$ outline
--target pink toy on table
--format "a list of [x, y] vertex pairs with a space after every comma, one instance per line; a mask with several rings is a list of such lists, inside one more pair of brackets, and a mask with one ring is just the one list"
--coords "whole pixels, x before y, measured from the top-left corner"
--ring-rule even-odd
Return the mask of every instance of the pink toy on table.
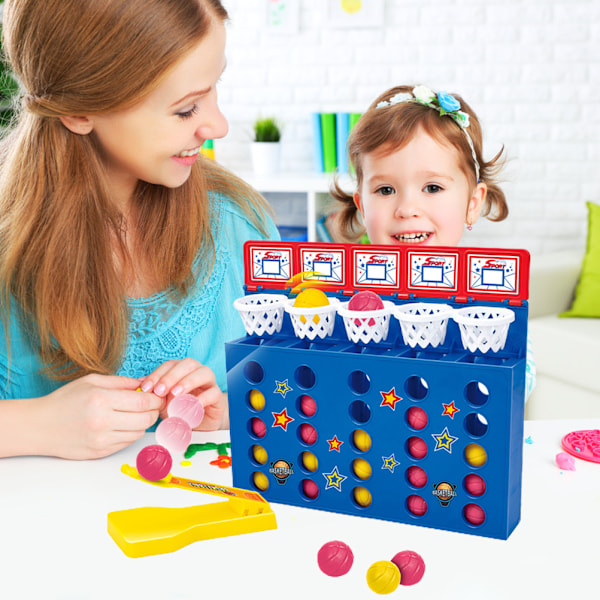
[[562, 446], [566, 452], [578, 458], [593, 462], [600, 463], [600, 430], [581, 430], [568, 433], [562, 438]]

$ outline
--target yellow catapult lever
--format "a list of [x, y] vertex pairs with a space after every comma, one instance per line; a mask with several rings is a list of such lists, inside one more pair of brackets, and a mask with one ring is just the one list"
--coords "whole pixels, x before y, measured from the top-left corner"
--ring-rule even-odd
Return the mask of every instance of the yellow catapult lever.
[[123, 465], [121, 471], [125, 474], [148, 483], [162, 487], [175, 487], [227, 498], [226, 502], [179, 508], [155, 507], [142, 507], [112, 512], [108, 514], [108, 533], [127, 556], [134, 558], [171, 552], [197, 541], [273, 529], [277, 528], [274, 512], [260, 494], [252, 491], [177, 477], [169, 475], [162, 480], [154, 482], [146, 480], [138, 473], [136, 468], [128, 465]]

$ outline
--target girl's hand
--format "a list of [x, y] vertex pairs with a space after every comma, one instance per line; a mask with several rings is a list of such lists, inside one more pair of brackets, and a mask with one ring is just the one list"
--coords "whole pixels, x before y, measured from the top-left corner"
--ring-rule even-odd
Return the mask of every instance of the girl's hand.
[[205, 412], [203, 420], [196, 430], [209, 431], [228, 427], [227, 397], [217, 386], [214, 374], [210, 368], [191, 358], [180, 359], [165, 362], [143, 379], [140, 385], [143, 392], [152, 392], [156, 395], [166, 400], [160, 414], [161, 419], [167, 418], [167, 405], [176, 396], [187, 393], [195, 396], [202, 402]]
[[92, 374], [70, 382], [45, 397], [33, 401], [28, 405], [27, 425], [38, 436], [35, 444], [40, 446], [31, 453], [48, 455], [71, 459], [94, 459], [112, 454], [141, 438], [147, 429], [156, 422], [163, 400], [153, 394], [136, 391], [140, 381], [131, 378]]

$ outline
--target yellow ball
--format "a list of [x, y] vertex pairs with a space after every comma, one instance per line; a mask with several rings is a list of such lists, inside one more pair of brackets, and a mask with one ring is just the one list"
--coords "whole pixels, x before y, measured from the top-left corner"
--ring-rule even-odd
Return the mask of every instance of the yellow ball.
[[[294, 307], [300, 307], [311, 308], [329, 305], [329, 300], [326, 294], [320, 290], [315, 288], [308, 288], [299, 293], [294, 302]], [[316, 314], [313, 318], [313, 323], [318, 324], [320, 320], [319, 316]], [[300, 315], [300, 319], [303, 324], [307, 321], [304, 315]]]
[[253, 482], [256, 488], [263, 491], [267, 490], [269, 486], [269, 482], [267, 476], [260, 472], [255, 472], [253, 475]]
[[304, 468], [311, 472], [315, 472], [318, 467], [318, 460], [316, 456], [310, 452], [306, 451], [302, 453], [302, 461]]
[[376, 593], [381, 594], [387, 594], [396, 590], [400, 583], [401, 577], [399, 569], [393, 562], [384, 560], [373, 563], [368, 569], [366, 577], [369, 588]]
[[359, 506], [366, 507], [370, 506], [372, 499], [371, 493], [365, 488], [361, 486], [357, 486], [359, 487], [354, 488], [353, 492], [354, 500]]
[[364, 459], [359, 458], [354, 460], [352, 464], [355, 475], [359, 478], [363, 480], [370, 478], [372, 471], [371, 465]]
[[368, 433], [362, 430], [355, 430], [353, 434], [353, 442], [355, 447], [360, 451], [365, 452], [369, 450], [371, 446], [371, 439]]
[[257, 411], [263, 410], [265, 403], [265, 399], [263, 394], [258, 390], [252, 389], [249, 394], [249, 402], [252, 407]]
[[487, 460], [487, 456], [486, 452], [483, 447], [477, 444], [470, 444], [466, 446], [464, 453], [465, 460], [472, 466], [479, 467], [485, 464]]
[[268, 455], [266, 451], [262, 446], [258, 445], [253, 445], [253, 457], [256, 462], [262, 465], [266, 464], [268, 459]]

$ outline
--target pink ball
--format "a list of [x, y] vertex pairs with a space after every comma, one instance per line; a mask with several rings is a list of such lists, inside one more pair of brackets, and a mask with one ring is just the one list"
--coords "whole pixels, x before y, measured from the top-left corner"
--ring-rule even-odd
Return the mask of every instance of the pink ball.
[[177, 453], [185, 451], [189, 445], [191, 440], [192, 432], [190, 425], [183, 419], [176, 417], [169, 417], [160, 423], [156, 430], [156, 441], [161, 445], [165, 447], [171, 452]]
[[315, 414], [316, 410], [316, 404], [315, 400], [311, 397], [307, 395], [302, 395], [300, 401], [300, 410], [306, 417], [311, 417]]
[[480, 496], [484, 493], [486, 489], [486, 485], [484, 479], [478, 475], [474, 474], [470, 474], [465, 477], [464, 482], [464, 487], [466, 491], [470, 494], [474, 496]]
[[407, 499], [407, 507], [410, 512], [416, 516], [420, 516], [424, 515], [427, 511], [427, 505], [424, 499], [417, 495], [410, 495]]
[[[384, 309], [384, 304], [378, 295], [371, 291], [365, 290], [357, 293], [351, 298], [348, 304], [348, 309], [355, 311], [370, 311]], [[375, 323], [372, 317], [367, 324], [372, 327]], [[359, 319], [355, 319], [355, 324], [360, 326], [361, 322]]]
[[412, 428], [420, 430], [426, 427], [428, 423], [428, 418], [426, 412], [422, 409], [418, 407], [414, 406], [407, 411], [407, 422]]
[[417, 459], [423, 459], [427, 454], [427, 446], [425, 441], [418, 437], [414, 436], [409, 438], [408, 443], [408, 451], [410, 455]]
[[425, 486], [427, 482], [427, 476], [425, 471], [421, 468], [417, 466], [411, 466], [407, 471], [407, 476], [409, 483], [415, 487], [421, 488]]
[[317, 433], [314, 427], [307, 423], [303, 423], [299, 428], [301, 440], [307, 444], [312, 445], [316, 442], [317, 438]]
[[317, 559], [319, 567], [327, 576], [336, 577], [344, 575], [349, 571], [353, 563], [353, 553], [349, 546], [343, 542], [339, 541], [332, 541], [323, 545], [319, 551]]
[[317, 484], [313, 481], [309, 479], [304, 479], [302, 482], [302, 487], [304, 495], [312, 500], [318, 496], [319, 492]]
[[136, 460], [136, 467], [139, 474], [146, 479], [150, 481], [159, 481], [168, 475], [172, 466], [172, 459], [171, 455], [167, 449], [160, 445], [150, 445], [143, 448], [138, 454]]
[[204, 407], [198, 398], [190, 394], [183, 394], [173, 398], [167, 408], [168, 417], [177, 417], [182, 419], [188, 423], [192, 429], [196, 428], [201, 422], [204, 416]]
[[251, 425], [252, 431], [256, 437], [263, 438], [266, 434], [266, 426], [264, 422], [259, 418], [256, 417], [251, 420]]
[[398, 568], [401, 574], [400, 585], [413, 585], [419, 582], [423, 577], [425, 570], [425, 564], [421, 556], [417, 552], [407, 550], [397, 553], [391, 560]]
[[475, 504], [468, 504], [464, 507], [463, 512], [464, 518], [473, 525], [480, 525], [484, 522], [485, 518], [485, 514], [482, 508]]

